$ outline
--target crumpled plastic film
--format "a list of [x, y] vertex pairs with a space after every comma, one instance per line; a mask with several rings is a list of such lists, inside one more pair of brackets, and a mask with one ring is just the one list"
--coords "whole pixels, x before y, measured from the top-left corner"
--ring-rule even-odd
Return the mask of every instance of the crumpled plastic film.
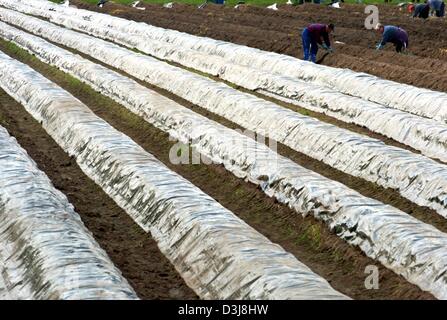
[[443, 216], [447, 217], [447, 167], [423, 156], [398, 148], [389, 146], [378, 140], [354, 133], [300, 114], [249, 94], [238, 91], [224, 84], [168, 64], [151, 57], [136, 53], [100, 39], [59, 27], [47, 22], [5, 9], [0, 9], [0, 19], [21, 27], [33, 33], [82, 52], [147, 82], [167, 90], [195, 104], [232, 121], [247, 129], [278, 141], [298, 151], [351, 175], [376, 183], [386, 188], [397, 189], [403, 196], [419, 205], [430, 207]]
[[429, 90], [382, 79], [375, 76], [346, 69], [335, 68], [311, 63], [292, 57], [204, 37], [200, 37], [176, 31], [161, 28], [104, 14], [72, 8], [68, 8], [56, 5], [50, 2], [33, 0], [0, 0], [0, 4], [10, 8], [51, 18], [51, 12], [61, 12], [84, 19], [109, 28], [124, 32], [147, 36], [155, 40], [170, 43], [178, 47], [187, 48], [219, 57], [231, 62], [272, 73], [326, 86], [337, 91], [404, 111], [436, 120], [442, 123], [447, 123], [447, 109], [442, 107], [447, 104], [447, 93]]
[[[223, 165], [237, 176], [259, 185], [268, 194], [287, 204], [298, 212], [305, 215], [310, 214], [324, 221], [344, 239], [350, 243], [359, 247], [369, 256], [380, 261], [395, 261], [383, 264], [415, 283], [425, 288], [425, 283], [429, 283], [436, 277], [422, 280], [425, 276], [417, 274], [439, 259], [439, 253], [432, 257], [427, 256], [417, 263], [425, 268], [416, 270], [416, 266], [408, 266], [409, 256], [415, 255], [414, 245], [418, 248], [424, 247], [414, 241], [418, 238], [426, 238], [428, 234], [445, 239], [446, 235], [394, 208], [365, 197], [346, 187], [303, 168], [288, 159], [279, 156], [264, 145], [204, 117], [140, 85], [132, 80], [53, 45], [40, 38], [22, 32], [17, 29], [0, 24], [0, 29], [3, 35], [14, 39], [17, 44], [34, 54], [40, 59], [69, 73], [90, 85], [100, 92], [114, 99], [149, 122], [185, 142], [190, 142], [193, 147], [202, 154]], [[399, 238], [393, 239], [394, 244], [389, 245], [390, 237], [395, 230], [400, 230]], [[425, 244], [425, 250], [431, 246], [431, 240]], [[384, 230], [383, 225], [387, 225], [390, 230]], [[410, 231], [413, 236], [408, 237]]]
[[[6, 288], [6, 283], [5, 285], [4, 280], [1, 274], [0, 275], [0, 300], [13, 300], [13, 299]], [[3, 267], [0, 263], [0, 268], [2, 269]]]
[[384, 106], [355, 97], [347, 95], [321, 85], [317, 85], [227, 62], [220, 57], [205, 54], [179, 46], [130, 33], [120, 32], [79, 18], [75, 19], [66, 14], [62, 14], [51, 12], [51, 21], [65, 26], [69, 28], [83, 31], [95, 36], [128, 46], [162, 59], [172, 61], [194, 69], [214, 75], [250, 90], [255, 90], [265, 94], [306, 108], [314, 111], [321, 112], [346, 122], [363, 126], [373, 131], [384, 135], [420, 151], [425, 155], [447, 162], [447, 126], [436, 121]]
[[0, 129], [0, 299], [137, 299], [136, 294], [93, 238], [65, 196], [53, 187], [46, 175], [38, 169], [34, 162], [2, 126]]
[[84, 172], [98, 184], [146, 231], [150, 232], [162, 251], [171, 261], [190, 287], [202, 298], [231, 299], [348, 299], [344, 295], [332, 289], [328, 283], [277, 245], [271, 242], [199, 189], [169, 169], [125, 135], [117, 131], [93, 113], [78, 100], [27, 66], [0, 53], [0, 86], [22, 104], [42, 125], [64, 150], [74, 157]]

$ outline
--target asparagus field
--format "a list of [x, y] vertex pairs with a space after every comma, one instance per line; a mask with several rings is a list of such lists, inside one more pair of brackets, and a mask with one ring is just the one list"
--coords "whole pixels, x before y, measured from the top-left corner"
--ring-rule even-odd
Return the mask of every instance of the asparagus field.
[[[445, 27], [445, 19], [413, 20], [395, 6], [380, 6], [381, 22], [403, 26], [411, 35], [410, 55], [374, 50], [378, 35], [364, 28], [364, 5], [343, 5], [339, 8], [308, 4], [299, 6], [281, 5], [278, 10], [241, 5], [236, 8], [208, 4], [202, 8], [186, 4], [128, 6], [107, 2], [102, 8], [77, 0], [62, 5], [43, 0], [0, 0], [0, 299], [354, 299], [447, 299], [447, 95], [446, 91], [447, 41], [435, 31]], [[319, 65], [301, 60], [300, 30], [317, 19], [336, 25], [334, 53], [320, 57]], [[365, 281], [369, 269], [378, 270], [377, 287], [372, 289]]]

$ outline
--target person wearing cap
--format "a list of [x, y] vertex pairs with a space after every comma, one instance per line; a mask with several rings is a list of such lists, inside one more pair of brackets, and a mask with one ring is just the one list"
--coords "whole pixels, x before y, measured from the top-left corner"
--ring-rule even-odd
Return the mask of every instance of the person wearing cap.
[[333, 24], [326, 25], [324, 24], [311, 24], [303, 30], [302, 35], [302, 40], [304, 55], [304, 60], [309, 62], [309, 57], [312, 62], [316, 63], [316, 58], [318, 51], [318, 46], [320, 45], [329, 52], [333, 52], [329, 38], [329, 34], [334, 31], [335, 28]]
[[406, 31], [402, 28], [390, 25], [385, 26], [379, 23], [375, 28], [381, 35], [382, 33], [382, 38], [381, 42], [377, 45], [376, 49], [381, 50], [389, 42], [393, 43], [396, 49], [396, 52], [400, 53], [404, 51], [408, 48], [409, 42], [408, 35]]

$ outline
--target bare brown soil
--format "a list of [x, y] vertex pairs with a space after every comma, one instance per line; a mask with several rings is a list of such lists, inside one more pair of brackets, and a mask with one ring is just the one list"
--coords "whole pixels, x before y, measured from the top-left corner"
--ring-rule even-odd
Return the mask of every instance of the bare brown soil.
[[[218, 165], [172, 165], [169, 160], [169, 151], [174, 142], [169, 140], [168, 135], [157, 129], [113, 101], [97, 93], [92, 89], [58, 70], [39, 61], [21, 50], [15, 50], [0, 40], [0, 49], [32, 67], [80, 99], [94, 112], [120, 131], [126, 134], [172, 169], [192, 182], [247, 222], [274, 242], [279, 244], [316, 272], [328, 280], [334, 288], [354, 298], [361, 299], [432, 299], [433, 297], [365, 256], [358, 250], [350, 246], [330, 232], [325, 225], [309, 217], [304, 219], [292, 210], [268, 197], [256, 187], [237, 178]], [[12, 108], [8, 105], [2, 106], [2, 122], [20, 141], [46, 172], [59, 188], [71, 197], [79, 193], [79, 200], [69, 198], [77, 207], [78, 212], [91, 212], [93, 205], [102, 202], [94, 200], [86, 204], [91, 194], [101, 194], [101, 190], [90, 190], [85, 186], [88, 181], [78, 180], [77, 176], [84, 177], [79, 171], [68, 179], [62, 179], [66, 167], [55, 165], [57, 159], [52, 158], [53, 152], [62, 152], [47, 135], [43, 140], [36, 139], [39, 126], [22, 110], [21, 114], [10, 114], [11, 109], [18, 110], [18, 106]], [[352, 183], [365, 186], [364, 182], [335, 171], [325, 165], [281, 146], [281, 152], [301, 164], [305, 165], [318, 172], [324, 172], [330, 176], [339, 175], [347, 180], [354, 179]], [[376, 290], [368, 290], [364, 288], [365, 267], [372, 264], [377, 265], [380, 271], [380, 288]], [[107, 237], [100, 242], [106, 249], [129, 238], [129, 234], [135, 234], [138, 230], [126, 231], [115, 225], [113, 230], [127, 237], [116, 241], [115, 237]], [[133, 276], [137, 285], [155, 276], [150, 271], [144, 273], [140, 270], [125, 277]], [[97, 218], [88, 227], [94, 230], [102, 226], [101, 236], [97, 237], [99, 242], [110, 229], [104, 226], [104, 219]], [[167, 290], [166, 284], [156, 282], [157, 289], [152, 289], [160, 295]], [[152, 269], [155, 261], [147, 259], [140, 268]], [[180, 282], [172, 281], [183, 290], [184, 298], [191, 297]], [[384, 197], [389, 197], [388, 189], [379, 192]], [[421, 209], [403, 201], [402, 206], [410, 205], [416, 211]], [[120, 264], [113, 260], [123, 272], [124, 261]], [[127, 251], [123, 250], [121, 258], [127, 258]], [[189, 105], [194, 111], [200, 108]], [[115, 249], [109, 249], [112, 257]], [[11, 125], [20, 120], [20, 125]], [[74, 163], [66, 168], [74, 168]], [[118, 216], [128, 216], [118, 212]], [[142, 237], [149, 238], [144, 233]]]
[[290, 6], [280, 6], [280, 10], [276, 11], [252, 6], [243, 6], [238, 9], [212, 5], [208, 5], [203, 9], [188, 5], [176, 4], [170, 9], [157, 5], [145, 4], [147, 10], [143, 11], [121, 5], [110, 3], [101, 9], [84, 3], [80, 0], [75, 0], [71, 2], [81, 8], [104, 12], [132, 20], [148, 22], [153, 25], [240, 44], [299, 57], [302, 56], [300, 33], [305, 26], [312, 22], [335, 23], [336, 29], [333, 39], [346, 44], [334, 44], [337, 53], [326, 56], [322, 63], [330, 66], [346, 68], [379, 76], [391, 80], [441, 91], [447, 91], [447, 38], [444, 31], [447, 25], [445, 19], [431, 19], [427, 21], [411, 18], [404, 12], [393, 6], [379, 6], [381, 23], [401, 26], [408, 31], [410, 38], [410, 55], [402, 55], [395, 53], [391, 44], [383, 51], [375, 51], [375, 45], [380, 39], [378, 34], [363, 27], [366, 16], [363, 12], [365, 6], [342, 4], [342, 10], [324, 6], [309, 4], [294, 7]]

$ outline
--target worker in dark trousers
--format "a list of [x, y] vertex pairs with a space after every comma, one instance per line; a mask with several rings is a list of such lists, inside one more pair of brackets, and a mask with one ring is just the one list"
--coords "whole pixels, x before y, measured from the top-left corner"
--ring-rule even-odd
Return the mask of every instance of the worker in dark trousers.
[[381, 35], [382, 33], [382, 38], [381, 42], [377, 45], [376, 49], [381, 51], [386, 44], [390, 42], [394, 44], [396, 49], [396, 52], [400, 53], [405, 51], [408, 47], [409, 43], [408, 35], [406, 31], [399, 27], [389, 25], [385, 26], [379, 23], [375, 28]]
[[444, 17], [445, 13], [445, 5], [443, 0], [428, 0], [428, 3], [430, 7], [430, 14], [433, 16], [440, 17]]
[[329, 38], [329, 34], [334, 31], [334, 25], [332, 24], [327, 25], [323, 24], [312, 24], [303, 30], [302, 35], [302, 42], [304, 54], [304, 60], [309, 62], [309, 58], [312, 62], [316, 63], [316, 58], [318, 51], [318, 46], [320, 45], [329, 52], [333, 51]]
[[420, 4], [416, 4], [418, 5], [414, 6], [412, 14], [413, 18], [418, 18], [427, 19], [429, 16], [430, 10], [430, 6], [426, 3], [422, 3]]

